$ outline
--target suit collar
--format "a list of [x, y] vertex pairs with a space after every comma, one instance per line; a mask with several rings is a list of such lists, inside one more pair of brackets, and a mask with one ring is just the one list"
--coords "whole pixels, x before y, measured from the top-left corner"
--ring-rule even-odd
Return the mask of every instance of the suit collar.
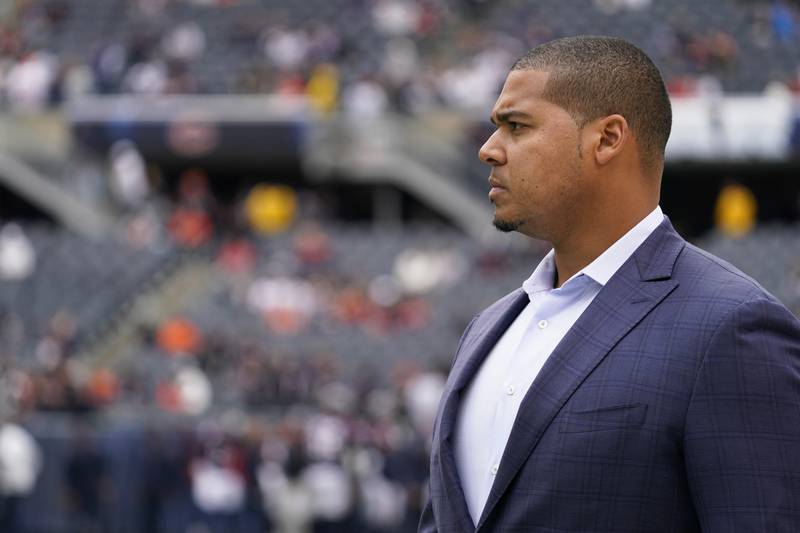
[[664, 216], [663, 221], [659, 225], [634, 254], [633, 259], [637, 265], [640, 281], [655, 281], [671, 278], [675, 263], [686, 242], [674, 229], [668, 217]]

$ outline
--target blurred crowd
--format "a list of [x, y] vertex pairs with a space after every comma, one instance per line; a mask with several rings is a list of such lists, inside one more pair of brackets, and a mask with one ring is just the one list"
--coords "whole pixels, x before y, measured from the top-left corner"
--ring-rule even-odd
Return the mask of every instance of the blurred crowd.
[[[452, 347], [472, 313], [472, 305], [454, 301], [448, 289], [477, 275], [489, 286], [489, 297], [508, 289], [520, 275], [509, 273], [516, 255], [501, 257], [491, 250], [461, 251], [450, 244], [468, 240], [449, 229], [437, 238], [432, 226], [398, 234], [340, 230], [310, 222], [314, 201], [284, 186], [259, 184], [228, 206], [211, 193], [206, 173], [196, 167], [182, 174], [173, 199], [134, 186], [120, 189], [140, 191], [117, 200], [129, 209], [115, 238], [140, 256], [165, 248], [209, 269], [184, 310], [139, 324], [120, 357], [96, 360], [83, 356], [88, 325], [79, 321], [77, 308], [55, 308], [44, 325], [25, 323], [22, 299], [0, 302], [0, 418], [0, 474], [0, 531], [92, 531], [391, 532], [414, 531], [426, 488], [429, 438]], [[11, 289], [38, 283], [39, 270], [51, 259], [25, 223], [8, 222], [0, 230], [0, 299]], [[129, 420], [129, 430], [141, 433], [142, 455], [130, 456], [110, 434], [117, 420]], [[35, 421], [55, 416], [83, 422], [54, 436]], [[31, 510], [46, 504], [61, 521], [44, 526]], [[521, 251], [515, 262], [525, 268], [543, 249]], [[114, 509], [137, 509], [131, 526]], [[75, 269], [100, 259], [89, 255], [74, 258]], [[72, 266], [63, 264], [60, 272], [68, 281]], [[140, 490], [126, 491], [120, 480], [135, 484]], [[366, 239], [363, 256], [352, 253]], [[385, 254], [376, 248], [381, 241], [388, 243]], [[48, 486], [61, 487], [57, 500]], [[48, 240], [58, 240], [59, 230], [51, 231]], [[134, 474], [119, 475], [133, 463]]]
[[[433, 107], [470, 108], [484, 106], [492, 99], [512, 60], [530, 46], [581, 29], [580, 21], [570, 31], [570, 20], [607, 21], [608, 30], [615, 30], [614, 17], [630, 17], [640, 44], [657, 59], [673, 95], [715, 90], [756, 92], [777, 86], [800, 92], [800, 64], [794, 51], [800, 44], [800, 7], [796, 1], [715, 0], [706, 6], [676, 3], [665, 17], [652, 0], [594, 0], [586, 12], [554, 8], [554, 13], [528, 3], [469, 0], [348, 0], [330, 4], [271, 5], [231, 0], [121, 0], [111, 7], [97, 4], [98, 20], [79, 22], [88, 13], [69, 0], [15, 0], [0, 10], [0, 99], [5, 107], [17, 110], [45, 109], [86, 94], [139, 94], [240, 93], [304, 95], [321, 114], [337, 110], [362, 116], [392, 111], [421, 112]], [[753, 77], [752, 59], [759, 56], [770, 71]], [[125, 18], [125, 31], [117, 31], [119, 16]], [[723, 15], [732, 11], [739, 16], [725, 21]]]
[[[285, 402], [281, 416], [274, 409], [258, 415], [230, 408], [223, 416], [197, 422], [192, 430], [179, 431], [180, 425], [150, 430], [138, 440], [139, 451], [123, 456], [100, 428], [93, 431], [81, 426], [76, 435], [64, 435], [59, 443], [49, 442], [49, 452], [61, 447], [60, 453], [44, 455], [47, 477], [66, 497], [65, 501], [46, 501], [43, 488], [33, 493], [43, 455], [31, 434], [18, 424], [4, 423], [0, 432], [0, 490], [0, 524], [5, 532], [45, 530], [35, 515], [25, 516], [18, 511], [28, 498], [29, 509], [48, 503], [53, 517], [62, 517], [50, 531], [239, 531], [243, 532], [390, 531], [415, 531], [427, 476], [427, 438], [443, 380], [442, 375], [411, 367], [395, 369], [391, 384], [362, 383], [358, 389], [331, 369], [304, 362], [294, 362], [284, 367], [273, 365], [271, 377], [281, 385], [272, 400]], [[134, 522], [126, 524], [114, 516], [114, 509], [135, 507]], [[123, 461], [137, 470], [133, 475], [119, 476]], [[31, 388], [47, 380], [60, 381], [58, 376], [37, 376]], [[50, 403], [48, 408], [76, 407], [64, 398], [64, 404]]]
[[[0, 385], [9, 416], [0, 434], [0, 528], [5, 532], [36, 531], [36, 516], [18, 511], [27, 500], [28, 509], [46, 505], [61, 522], [52, 531], [203, 531], [220, 532], [415, 531], [427, 475], [427, 441], [444, 379], [442, 371], [416, 360], [394, 363], [379, 360], [355, 370], [342, 353], [304, 353], [300, 350], [281, 352], [244, 335], [234, 337], [203, 330], [186, 318], [172, 317], [152, 329], [143, 329], [129, 356], [114, 365], [95, 366], [74, 354], [75, 324], [67, 310], [55, 315], [29, 359], [5, 357]], [[131, 428], [141, 430], [152, 418], [167, 417], [140, 440], [147, 454], [119, 458], [121, 451], [107, 437], [108, 421], [117, 420], [132, 412]], [[50, 453], [43, 455], [36, 443], [37, 429], [29, 433], [23, 428], [48, 413], [99, 422], [76, 435], [68, 431], [50, 439]], [[60, 487], [67, 500], [50, 500], [44, 483], [35, 484], [43, 465], [46, 479]], [[117, 475], [122, 461], [137, 464], [133, 482], [142, 488], [132, 495], [125, 490], [132, 477]], [[122, 524], [114, 508], [137, 508], [133, 524]], [[294, 335], [287, 315], [275, 319], [280, 335]], [[190, 427], [180, 435], [181, 420]]]
[[[429, 439], [451, 352], [468, 319], [486, 303], [514, 287], [546, 251], [543, 244], [519, 251], [485, 249], [450, 230], [437, 236], [435, 226], [374, 232], [310, 223], [313, 199], [280, 185], [257, 184], [228, 206], [211, 193], [206, 173], [195, 167], [183, 173], [172, 198], [146, 191], [119, 201], [130, 208], [115, 238], [140, 256], [165, 248], [204, 268], [199, 283], [181, 288], [188, 300], [181, 310], [139, 322], [118, 357], [85, 357], [87, 325], [78, 319], [79, 308], [54, 306], [42, 328], [24, 321], [23, 303], [3, 300], [7, 288], [31, 287], [49, 258], [26, 223], [8, 222], [0, 230], [0, 458], [0, 531], [297, 532], [414, 532], [426, 488]], [[730, 184], [721, 191], [715, 214], [719, 232], [707, 245], [743, 251], [757, 259], [768, 252], [786, 289], [778, 294], [800, 313], [800, 272], [781, 261], [799, 262], [796, 230], [755, 230], [756, 200], [746, 186]], [[121, 267], [89, 253], [60, 268], [69, 283], [70, 272], [98, 259], [119, 275]], [[46, 526], [33, 510], [44, 505], [54, 510]], [[52, 420], [81, 421], [54, 432]], [[766, 270], [757, 277], [771, 284]]]

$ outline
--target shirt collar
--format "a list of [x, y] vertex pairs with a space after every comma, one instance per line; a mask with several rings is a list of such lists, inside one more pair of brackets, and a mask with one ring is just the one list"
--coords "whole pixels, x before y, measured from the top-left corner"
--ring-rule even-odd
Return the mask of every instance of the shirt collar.
[[[593, 261], [574, 275], [562, 285], [562, 287], [581, 276], [587, 276], [603, 287], [615, 273], [656, 228], [663, 221], [664, 215], [659, 205], [654, 210], [638, 223]], [[532, 274], [521, 286], [531, 299], [536, 292], [553, 290], [556, 270], [554, 258], [554, 250], [551, 251], [542, 259]]]

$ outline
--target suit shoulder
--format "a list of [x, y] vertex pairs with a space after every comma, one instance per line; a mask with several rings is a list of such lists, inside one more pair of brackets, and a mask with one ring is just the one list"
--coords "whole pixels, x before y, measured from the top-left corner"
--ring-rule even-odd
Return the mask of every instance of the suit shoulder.
[[778, 300], [755, 280], [728, 262], [688, 242], [676, 262], [673, 276], [679, 279], [684, 288], [684, 293], [714, 301], [719, 301], [733, 306], [737, 306], [748, 301], [765, 300], [780, 304]]

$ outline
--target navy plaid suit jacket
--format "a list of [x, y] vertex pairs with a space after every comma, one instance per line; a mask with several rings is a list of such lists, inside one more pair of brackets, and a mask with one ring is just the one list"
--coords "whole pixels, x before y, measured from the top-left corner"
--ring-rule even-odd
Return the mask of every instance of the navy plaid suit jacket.
[[459, 398], [489, 352], [527, 302], [527, 295], [518, 289], [480, 313], [467, 328], [458, 347], [435, 422], [430, 467], [430, 497], [421, 518], [419, 532], [695, 532], [800, 532], [800, 323], [784, 306], [748, 277], [730, 265], [683, 241], [666, 218], [604, 287], [548, 359], [522, 402], [482, 516], [475, 527], [467, 510], [454, 459], [453, 437]]

